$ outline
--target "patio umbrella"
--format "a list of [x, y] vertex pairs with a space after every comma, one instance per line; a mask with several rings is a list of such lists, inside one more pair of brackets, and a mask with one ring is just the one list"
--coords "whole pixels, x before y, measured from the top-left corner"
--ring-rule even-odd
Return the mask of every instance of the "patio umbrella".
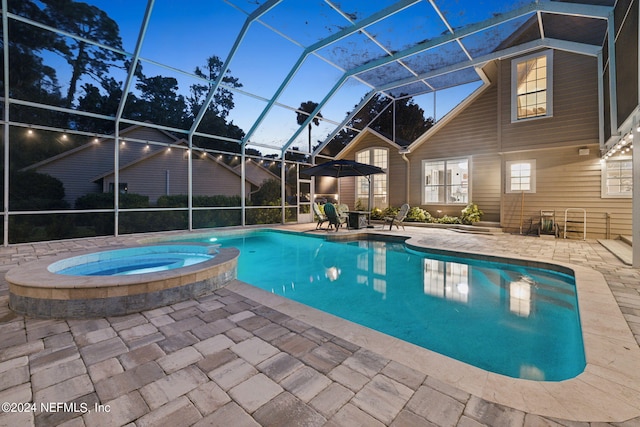
[[349, 160], [335, 160], [323, 163], [310, 168], [303, 171], [303, 173], [312, 176], [325, 176], [339, 178], [349, 176], [363, 176], [368, 178], [370, 175], [384, 173], [384, 170], [376, 166]]
[[[324, 176], [338, 178], [352, 176], [364, 176], [369, 182], [370, 187], [370, 175], [385, 173], [385, 171], [379, 167], [367, 164], [349, 160], [333, 160], [315, 166], [303, 171], [303, 173], [312, 176]], [[368, 201], [368, 210], [371, 211], [371, 201], [369, 196]]]

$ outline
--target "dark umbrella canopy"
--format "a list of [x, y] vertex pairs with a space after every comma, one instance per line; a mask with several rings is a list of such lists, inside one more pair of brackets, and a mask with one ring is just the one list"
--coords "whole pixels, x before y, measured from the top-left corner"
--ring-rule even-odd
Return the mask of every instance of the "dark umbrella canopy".
[[325, 176], [337, 178], [349, 176], [369, 176], [369, 175], [385, 173], [384, 170], [376, 166], [370, 165], [349, 160], [335, 160], [320, 164], [305, 170], [301, 173], [311, 176]]

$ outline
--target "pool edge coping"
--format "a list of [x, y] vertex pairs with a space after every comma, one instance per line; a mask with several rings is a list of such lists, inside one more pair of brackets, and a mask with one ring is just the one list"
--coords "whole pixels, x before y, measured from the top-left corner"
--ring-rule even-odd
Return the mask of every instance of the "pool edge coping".
[[[506, 257], [474, 251], [453, 250], [423, 244], [409, 236], [402, 235], [410, 245], [423, 249], [474, 255], [491, 259], [517, 260], [529, 264], [546, 264], [571, 270], [574, 274], [587, 364], [584, 372], [574, 378], [556, 382], [548, 382], [518, 379], [486, 371], [393, 337], [263, 290], [239, 280], [230, 281], [227, 289], [358, 345], [483, 399], [529, 413], [574, 421], [607, 422], [621, 422], [640, 416], [640, 372], [635, 372], [640, 364], [640, 349], [603, 275], [592, 268], [542, 258], [535, 260], [515, 255]], [[349, 235], [348, 239], [360, 237], [370, 238], [373, 234], [385, 236], [373, 230]], [[291, 233], [314, 236], [309, 233], [292, 231]]]

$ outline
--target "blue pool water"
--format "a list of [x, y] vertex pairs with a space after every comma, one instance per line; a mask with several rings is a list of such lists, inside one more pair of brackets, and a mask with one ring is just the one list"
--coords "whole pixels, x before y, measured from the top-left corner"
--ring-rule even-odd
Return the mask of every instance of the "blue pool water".
[[574, 377], [582, 372], [586, 364], [573, 277], [555, 271], [431, 254], [407, 249], [404, 244], [376, 241], [330, 242], [320, 238], [270, 231], [256, 231], [248, 234], [211, 238], [224, 247], [237, 247], [241, 253], [238, 266], [238, 278], [255, 286], [487, 370], [513, 377], [545, 381], [558, 381]]
[[214, 255], [209, 253], [209, 248], [205, 246], [185, 245], [159, 245], [113, 250], [100, 252], [68, 258], [52, 264], [48, 266], [49, 271], [59, 274], [81, 276], [106, 276], [142, 274], [180, 268], [199, 263], [211, 259]]

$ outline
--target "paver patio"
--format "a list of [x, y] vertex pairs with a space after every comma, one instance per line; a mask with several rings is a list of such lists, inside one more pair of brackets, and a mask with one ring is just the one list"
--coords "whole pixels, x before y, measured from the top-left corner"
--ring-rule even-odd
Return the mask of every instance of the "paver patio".
[[[205, 297], [127, 316], [84, 320], [39, 320], [16, 315], [8, 309], [8, 286], [3, 280], [0, 293], [0, 402], [56, 402], [67, 404], [56, 411], [25, 411], [18, 413], [0, 413], [0, 426], [113, 426], [118, 425], [141, 426], [223, 426], [288, 425], [321, 426], [387, 425], [394, 426], [500, 426], [611, 425], [640, 426], [640, 417], [610, 424], [596, 419], [582, 423], [537, 415], [491, 402], [315, 326], [234, 291], [225, 288]], [[468, 235], [445, 230], [408, 227], [405, 234], [427, 241], [431, 245], [466, 251], [482, 251], [498, 255], [549, 259], [594, 268], [603, 274], [637, 341], [640, 337], [640, 272], [626, 266], [595, 241], [551, 240], [512, 235]], [[18, 245], [0, 249], [0, 267], [4, 273], [21, 262], [91, 248], [109, 248], [138, 241], [140, 235]], [[640, 384], [629, 383], [628, 390], [640, 395]], [[308, 225], [294, 228], [308, 230]]]

